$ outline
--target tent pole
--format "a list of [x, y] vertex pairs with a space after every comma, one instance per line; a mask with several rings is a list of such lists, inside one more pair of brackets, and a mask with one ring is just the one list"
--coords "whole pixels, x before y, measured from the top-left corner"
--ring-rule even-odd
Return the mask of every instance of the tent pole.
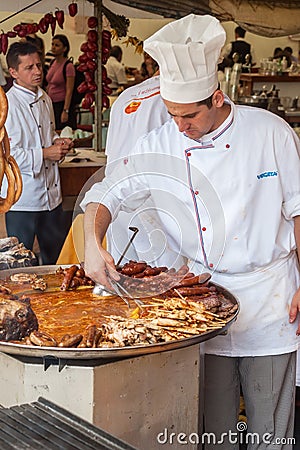
[[95, 150], [101, 152], [102, 150], [102, 56], [101, 58], [102, 52], [102, 0], [95, 0], [94, 7], [94, 14], [98, 19], [98, 47], [97, 60], [96, 83], [98, 88], [95, 92], [95, 111], [94, 115], [95, 129]]

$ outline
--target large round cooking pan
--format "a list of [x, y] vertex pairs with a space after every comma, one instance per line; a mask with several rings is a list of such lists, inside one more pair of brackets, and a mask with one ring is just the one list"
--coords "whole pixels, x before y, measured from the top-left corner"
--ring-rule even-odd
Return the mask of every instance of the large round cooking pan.
[[[69, 348], [47, 347], [41, 347], [16, 344], [8, 342], [0, 341], [0, 352], [14, 355], [40, 358], [49, 357], [53, 357], [61, 359], [114, 359], [132, 357], [166, 351], [169, 351], [182, 348], [201, 343], [218, 335], [226, 332], [226, 331], [236, 319], [239, 312], [239, 303], [235, 296], [223, 287], [217, 284], [211, 283], [216, 286], [219, 291], [234, 304], [238, 305], [237, 310], [227, 323], [221, 328], [188, 338], [171, 341], [164, 343], [142, 345], [126, 347], [102, 348]], [[57, 272], [58, 266], [40, 266], [14, 269], [0, 271], [0, 279], [4, 280], [14, 273], [26, 272], [27, 273], [35, 273], [40, 276]]]

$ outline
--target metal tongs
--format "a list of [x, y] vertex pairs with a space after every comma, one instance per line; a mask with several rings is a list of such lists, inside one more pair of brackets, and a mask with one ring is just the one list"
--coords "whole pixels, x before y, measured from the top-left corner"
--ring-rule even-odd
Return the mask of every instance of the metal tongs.
[[[127, 305], [129, 308], [129, 302], [125, 296], [125, 295], [130, 298], [133, 298], [126, 290], [123, 286], [111, 277], [107, 271], [107, 276], [114, 290], [112, 290], [100, 284], [96, 284], [93, 290], [93, 294], [101, 296], [111, 296], [117, 294]], [[125, 256], [127, 252], [135, 237], [139, 230], [137, 227], [129, 227], [129, 230], [133, 232], [133, 233], [128, 243], [124, 249], [116, 265], [117, 269]], [[137, 302], [141, 303], [140, 301]]]

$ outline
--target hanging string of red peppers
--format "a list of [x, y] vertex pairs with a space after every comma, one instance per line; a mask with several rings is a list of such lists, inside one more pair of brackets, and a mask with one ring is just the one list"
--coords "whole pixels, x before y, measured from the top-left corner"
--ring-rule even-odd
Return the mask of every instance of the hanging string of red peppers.
[[[83, 53], [78, 58], [80, 64], [76, 69], [84, 73], [85, 80], [77, 88], [79, 92], [85, 94], [81, 104], [83, 109], [91, 109], [95, 99], [95, 95], [94, 93], [97, 89], [95, 77], [97, 66], [98, 38], [98, 33], [96, 29], [98, 26], [98, 21], [97, 17], [89, 17], [87, 23], [89, 30], [87, 34], [87, 41], [81, 45], [80, 49]], [[109, 56], [111, 45], [111, 33], [107, 30], [102, 30], [102, 37], [101, 61], [102, 65], [102, 108], [109, 108], [109, 102], [108, 95], [112, 92], [108, 85], [112, 82], [107, 76], [105, 65]]]
[[[87, 41], [82, 44], [80, 48], [82, 52], [78, 59], [79, 63], [77, 70], [83, 72], [85, 79], [77, 88], [78, 92], [85, 94], [81, 104], [83, 108], [93, 111], [93, 106], [95, 99], [94, 93], [97, 89], [96, 79], [98, 44], [98, 18], [93, 16], [88, 18], [87, 23], [89, 30], [87, 34]], [[112, 92], [108, 85], [112, 82], [107, 76], [105, 65], [108, 59], [111, 47], [111, 43], [112, 33], [114, 34], [114, 38], [118, 39], [127, 35], [127, 31], [130, 23], [128, 19], [124, 16], [115, 14], [103, 6], [102, 9], [104, 14], [111, 24], [112, 32], [105, 30], [102, 31], [101, 65], [102, 77], [102, 108], [109, 108], [109, 96]], [[63, 29], [65, 18], [65, 12], [57, 7], [54, 14], [51, 12], [47, 13], [40, 19], [38, 23], [21, 23], [14, 26], [13, 29], [7, 32], [2, 31], [0, 35], [0, 53], [6, 54], [9, 43], [9, 38], [13, 38], [18, 37], [23, 38], [29, 35], [39, 32], [46, 34], [50, 28], [53, 37], [57, 26]], [[126, 45], [131, 44], [135, 46], [138, 53], [142, 53], [142, 42], [136, 38], [129, 37], [125, 43]], [[78, 4], [73, 0], [68, 6], [68, 13], [71, 18], [78, 14]]]

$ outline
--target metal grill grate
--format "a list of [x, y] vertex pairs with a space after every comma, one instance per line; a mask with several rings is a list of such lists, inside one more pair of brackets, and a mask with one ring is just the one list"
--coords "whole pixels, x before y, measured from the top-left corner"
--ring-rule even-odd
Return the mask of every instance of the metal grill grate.
[[5, 450], [94, 450], [135, 450], [134, 448], [106, 432], [75, 416], [64, 409], [40, 397], [37, 402], [15, 406], [8, 408], [0, 408], [0, 449]]

